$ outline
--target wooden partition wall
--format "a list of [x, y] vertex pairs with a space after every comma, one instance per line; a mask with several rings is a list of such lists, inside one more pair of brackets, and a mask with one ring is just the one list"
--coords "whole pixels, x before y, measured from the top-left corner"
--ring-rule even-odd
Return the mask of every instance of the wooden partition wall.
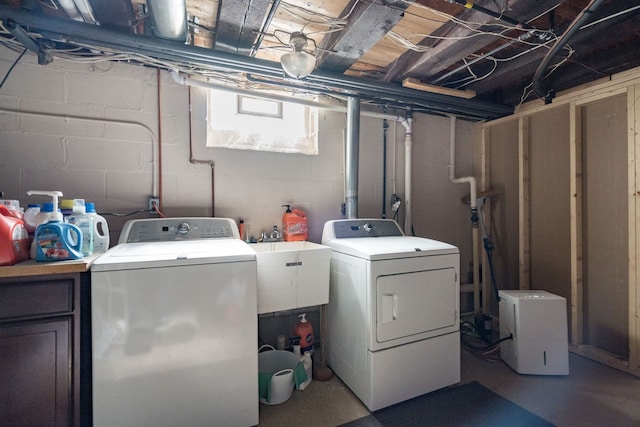
[[[481, 162], [478, 175], [482, 190], [488, 191], [491, 196], [483, 210], [491, 237], [494, 272], [499, 289], [527, 289], [544, 290], [566, 297], [568, 304], [570, 350], [640, 377], [640, 248], [640, 135], [640, 68], [559, 95], [549, 106], [537, 101], [523, 106], [512, 116], [480, 125], [481, 140], [475, 157]], [[497, 306], [492, 295], [489, 267], [484, 256], [482, 299], [484, 312], [496, 314]]]

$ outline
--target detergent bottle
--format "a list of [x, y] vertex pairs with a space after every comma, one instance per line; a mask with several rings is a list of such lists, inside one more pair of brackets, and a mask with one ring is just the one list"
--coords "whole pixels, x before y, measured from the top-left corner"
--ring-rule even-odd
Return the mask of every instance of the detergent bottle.
[[290, 205], [282, 205], [282, 207], [287, 207], [282, 219], [283, 225], [283, 239], [286, 241], [305, 241], [308, 237], [308, 229], [307, 216], [299, 209], [290, 210]]
[[71, 215], [66, 218], [66, 221], [71, 224], [76, 225], [80, 230], [82, 234], [82, 254], [85, 256], [91, 256], [93, 253], [93, 244], [94, 246], [93, 237], [93, 220], [91, 216], [87, 215], [86, 211], [85, 200], [83, 199], [74, 199], [74, 202]]
[[313, 328], [310, 322], [307, 321], [306, 317], [306, 313], [304, 313], [300, 315], [299, 314], [300, 320], [294, 328], [293, 335], [295, 337], [300, 337], [300, 346], [301, 354], [308, 352], [313, 355], [313, 345], [314, 341]]
[[27, 260], [29, 257], [29, 241], [28, 234], [22, 219], [15, 217], [13, 212], [9, 208], [0, 203], [0, 266], [11, 265]]
[[39, 204], [29, 204], [24, 214], [25, 227], [26, 227], [28, 233], [32, 236], [35, 231], [36, 225], [36, 218], [41, 209]]
[[46, 216], [47, 220], [50, 219], [57, 219], [61, 221], [63, 220], [63, 217], [59, 210], [59, 200], [58, 198], [63, 196], [63, 193], [59, 191], [48, 191], [34, 190], [30, 190], [25, 194], [30, 195], [47, 195], [52, 197], [52, 206], [51, 210], [48, 216]]
[[298, 385], [298, 390], [304, 390], [311, 383], [312, 379], [312, 360], [311, 355], [308, 350], [300, 359], [303, 364], [307, 378], [307, 380], [302, 383]]
[[62, 221], [67, 222], [67, 218], [72, 214], [73, 214], [74, 203], [74, 199], [61, 199], [59, 205], [63, 217]]
[[34, 239], [36, 243], [36, 261], [56, 261], [82, 259], [82, 233], [80, 229], [72, 224], [63, 222], [58, 219], [51, 219], [46, 223], [39, 226], [36, 231]]
[[81, 251], [82, 245], [82, 233], [79, 228], [72, 224], [64, 223], [62, 214], [58, 208], [58, 197], [64, 195], [59, 191], [41, 191], [31, 190], [26, 193], [29, 195], [47, 195], [52, 196], [52, 208], [48, 220], [44, 217], [41, 218], [47, 221], [37, 226], [34, 238], [36, 249], [36, 261], [56, 261], [78, 259], [82, 259], [83, 255]]
[[0, 199], [0, 204], [5, 206], [10, 212], [11, 215], [22, 220], [24, 220], [24, 213], [20, 206], [20, 202], [18, 200], [14, 200]]
[[95, 209], [95, 204], [87, 201], [86, 206], [86, 213], [93, 219], [93, 249], [94, 253], [104, 253], [109, 249], [110, 239], [108, 224], [105, 218], [97, 213]]
[[[38, 226], [48, 222], [51, 218], [53, 211], [53, 203], [49, 202], [44, 202], [42, 208], [37, 214], [35, 218], [35, 225], [34, 229], [37, 230]], [[30, 252], [30, 258], [35, 260], [37, 256], [37, 251], [35, 238], [33, 238], [31, 243]]]

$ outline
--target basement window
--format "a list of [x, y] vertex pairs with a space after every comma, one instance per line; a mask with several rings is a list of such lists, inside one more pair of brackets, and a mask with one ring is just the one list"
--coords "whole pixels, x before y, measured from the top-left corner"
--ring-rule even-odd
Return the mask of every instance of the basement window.
[[207, 104], [207, 147], [303, 154], [318, 155], [318, 113], [316, 108], [295, 103], [241, 95], [225, 91], [209, 90]]

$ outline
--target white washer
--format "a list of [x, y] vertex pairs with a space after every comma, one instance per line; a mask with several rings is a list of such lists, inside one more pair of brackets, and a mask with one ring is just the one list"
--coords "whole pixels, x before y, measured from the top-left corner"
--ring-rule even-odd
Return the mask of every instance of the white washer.
[[326, 222], [321, 243], [332, 248], [330, 287], [330, 300], [328, 306], [328, 363], [333, 370], [370, 410], [374, 411], [459, 382], [460, 378], [459, 293], [459, 252], [456, 246], [424, 238], [405, 236], [395, 221], [380, 219], [352, 219]]
[[93, 426], [254, 426], [259, 422], [257, 336], [256, 254], [248, 245], [240, 240], [235, 221], [224, 218], [159, 218], [128, 221], [124, 226], [118, 244], [96, 260], [91, 267]]

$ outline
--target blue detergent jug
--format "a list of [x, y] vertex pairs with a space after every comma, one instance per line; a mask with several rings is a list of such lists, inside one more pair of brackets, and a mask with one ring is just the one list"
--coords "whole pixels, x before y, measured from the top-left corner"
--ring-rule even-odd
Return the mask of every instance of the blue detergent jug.
[[77, 226], [57, 220], [50, 220], [50, 221], [37, 227], [34, 239], [36, 243], [37, 252], [36, 257], [36, 261], [57, 261], [82, 259], [83, 255], [81, 251], [82, 245], [82, 232]]

